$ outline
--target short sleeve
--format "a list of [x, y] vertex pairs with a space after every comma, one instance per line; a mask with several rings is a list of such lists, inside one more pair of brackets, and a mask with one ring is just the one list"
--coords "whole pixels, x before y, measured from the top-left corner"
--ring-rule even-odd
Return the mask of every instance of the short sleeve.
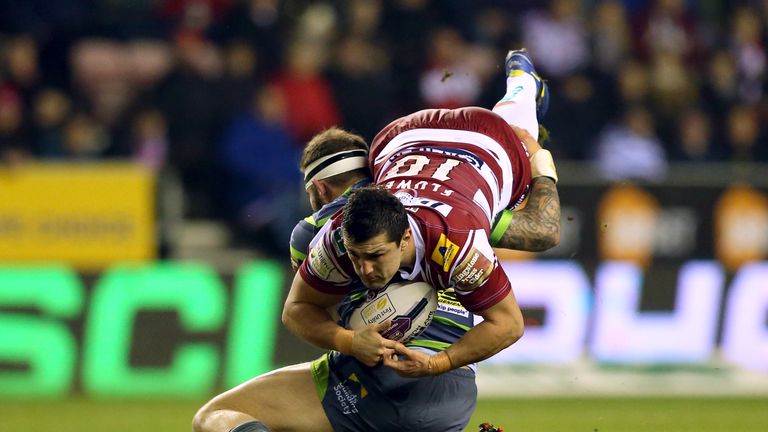
[[507, 276], [494, 253], [487, 236], [484, 230], [475, 230], [468, 238], [461, 257], [451, 272], [450, 280], [462, 304], [470, 311], [477, 312], [487, 309], [502, 300], [511, 291], [511, 286]]

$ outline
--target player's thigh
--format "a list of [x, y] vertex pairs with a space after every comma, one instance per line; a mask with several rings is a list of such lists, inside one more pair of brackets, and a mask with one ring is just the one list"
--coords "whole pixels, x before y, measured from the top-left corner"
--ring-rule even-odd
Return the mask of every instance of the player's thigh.
[[316, 391], [309, 362], [279, 369], [256, 377], [216, 397], [207, 404], [206, 410], [235, 410], [251, 416], [262, 422], [274, 431], [332, 431]]

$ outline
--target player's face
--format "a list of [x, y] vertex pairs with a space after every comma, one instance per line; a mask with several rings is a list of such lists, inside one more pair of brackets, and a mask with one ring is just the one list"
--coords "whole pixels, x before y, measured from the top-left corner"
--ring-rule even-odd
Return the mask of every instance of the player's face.
[[382, 233], [366, 241], [357, 243], [353, 242], [345, 242], [347, 252], [353, 264], [355, 271], [365, 286], [370, 289], [377, 290], [385, 287], [400, 268], [402, 255], [399, 241], [390, 241], [386, 233]]

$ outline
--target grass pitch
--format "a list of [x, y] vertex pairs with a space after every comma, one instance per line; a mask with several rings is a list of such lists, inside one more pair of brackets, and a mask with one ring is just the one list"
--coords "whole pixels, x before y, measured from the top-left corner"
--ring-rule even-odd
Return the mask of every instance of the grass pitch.
[[[474, 432], [477, 424], [485, 421], [504, 426], [505, 432], [688, 432], [768, 432], [768, 398], [554, 398], [550, 399], [527, 399], [481, 400], [467, 430]], [[163, 431], [190, 431], [191, 417], [202, 402], [176, 401], [95, 401], [79, 398], [43, 402], [0, 400], [0, 431], [45, 431], [70, 432], [99, 431], [130, 432]]]

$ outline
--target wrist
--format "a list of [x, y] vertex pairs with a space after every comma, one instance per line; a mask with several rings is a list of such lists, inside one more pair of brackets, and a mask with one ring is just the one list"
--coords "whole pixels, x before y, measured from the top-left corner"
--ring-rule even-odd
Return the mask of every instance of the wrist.
[[447, 352], [443, 351], [429, 357], [428, 367], [430, 375], [438, 375], [449, 371], [454, 368], [451, 360]]
[[545, 149], [540, 149], [533, 154], [530, 158], [531, 172], [531, 177], [533, 178], [545, 176], [550, 178], [557, 184], [558, 178], [551, 152]]
[[334, 336], [333, 341], [334, 349], [339, 352], [346, 355], [352, 355], [352, 342], [354, 335], [354, 331], [346, 329], [340, 329]]

